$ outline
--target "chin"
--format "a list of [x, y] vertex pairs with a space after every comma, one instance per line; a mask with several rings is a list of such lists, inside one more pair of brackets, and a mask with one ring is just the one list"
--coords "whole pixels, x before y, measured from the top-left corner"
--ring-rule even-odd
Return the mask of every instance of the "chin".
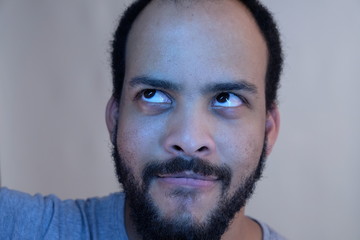
[[181, 223], [181, 225], [186, 224], [192, 223], [201, 224], [205, 223], [211, 214], [215, 207], [213, 208], [204, 208], [201, 202], [194, 203], [190, 203], [190, 204], [186, 201], [181, 201], [175, 200], [175, 203], [162, 207], [158, 205], [154, 204], [157, 211], [160, 217], [164, 220], [174, 222]]
[[178, 187], [167, 189], [161, 186], [155, 184], [150, 187], [149, 196], [161, 217], [170, 220], [178, 220], [184, 222], [195, 222], [200, 223], [206, 221], [212, 212], [219, 204], [218, 198], [220, 198], [221, 190], [220, 186], [213, 186], [208, 189], [201, 189], [185, 187]]

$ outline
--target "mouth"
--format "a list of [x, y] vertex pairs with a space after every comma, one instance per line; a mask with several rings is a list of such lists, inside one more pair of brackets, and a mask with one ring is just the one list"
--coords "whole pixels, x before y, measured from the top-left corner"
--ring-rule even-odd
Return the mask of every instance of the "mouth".
[[218, 180], [219, 179], [215, 176], [207, 176], [195, 173], [191, 171], [185, 171], [183, 172], [171, 174], [158, 174], [157, 176], [159, 181], [167, 185], [177, 186], [192, 187], [197, 188], [210, 187], [214, 185]]

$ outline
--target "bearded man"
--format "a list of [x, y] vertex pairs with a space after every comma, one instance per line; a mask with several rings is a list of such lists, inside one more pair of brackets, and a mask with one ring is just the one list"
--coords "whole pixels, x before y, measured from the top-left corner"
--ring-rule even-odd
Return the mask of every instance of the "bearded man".
[[1, 189], [0, 204], [0, 236], [20, 238], [105, 239], [267, 239], [284, 239], [264, 223], [248, 217], [244, 214], [245, 205], [262, 173], [266, 156], [270, 154], [277, 138], [279, 127], [279, 115], [276, 98], [282, 63], [282, 55], [278, 31], [270, 13], [259, 2], [252, 0], [139, 0], [131, 5], [124, 14], [114, 35], [112, 58], [113, 81], [114, 89], [106, 109], [106, 121], [113, 147], [113, 155], [117, 176], [125, 191], [102, 198], [94, 198], [83, 201], [61, 201], [55, 197], [31, 196], [6, 189]]

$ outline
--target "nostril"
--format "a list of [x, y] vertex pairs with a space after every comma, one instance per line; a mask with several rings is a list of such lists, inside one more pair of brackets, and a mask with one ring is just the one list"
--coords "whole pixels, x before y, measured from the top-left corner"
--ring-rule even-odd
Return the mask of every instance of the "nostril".
[[174, 145], [173, 148], [177, 151], [183, 151], [183, 150], [180, 146], [176, 145]]
[[199, 147], [198, 152], [202, 152], [207, 150], [208, 148], [205, 146], [204, 146], [200, 148]]

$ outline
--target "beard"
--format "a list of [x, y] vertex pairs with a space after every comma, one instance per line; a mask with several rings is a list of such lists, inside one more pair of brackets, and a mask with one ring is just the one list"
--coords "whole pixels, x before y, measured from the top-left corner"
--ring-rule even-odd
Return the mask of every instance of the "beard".
[[[232, 177], [232, 171], [228, 166], [224, 165], [219, 166], [212, 164], [205, 160], [197, 158], [186, 159], [179, 157], [163, 162], [151, 162], [146, 165], [142, 173], [142, 181], [137, 180], [127, 162], [132, 162], [124, 159], [118, 150], [115, 135], [112, 154], [118, 180], [122, 184], [128, 202], [130, 207], [130, 215], [135, 225], [137, 231], [144, 239], [155, 240], [168, 240], [172, 239], [181, 240], [216, 240], [221, 238], [237, 212], [245, 206], [246, 202], [251, 196], [255, 188], [256, 183], [261, 177], [265, 163], [266, 153], [266, 135], [264, 142], [262, 152], [257, 166], [253, 172], [245, 178], [235, 192], [230, 195], [227, 190], [229, 189]], [[185, 171], [189, 171], [206, 176], [216, 176], [222, 186], [218, 204], [208, 215], [205, 221], [201, 223], [197, 222], [190, 216], [171, 219], [167, 219], [161, 215], [161, 212], [154, 202], [149, 193], [150, 182], [158, 176], [162, 174], [174, 174]], [[187, 194], [180, 191], [172, 194]]]

